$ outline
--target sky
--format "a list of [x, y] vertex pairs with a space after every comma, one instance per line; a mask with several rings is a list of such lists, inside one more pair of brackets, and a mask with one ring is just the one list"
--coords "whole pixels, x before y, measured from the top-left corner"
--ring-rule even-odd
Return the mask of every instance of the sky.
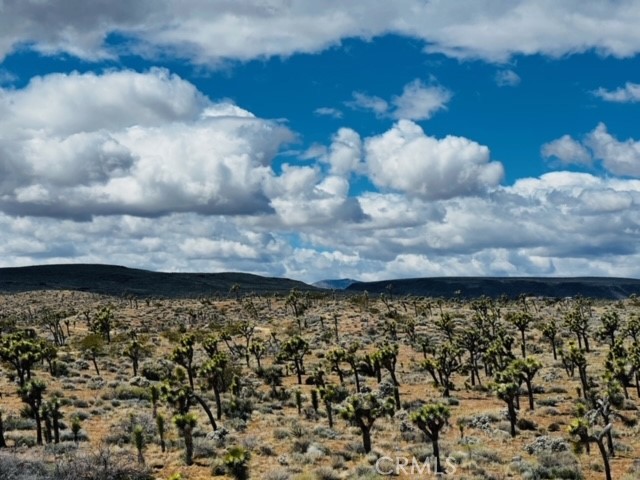
[[0, 0], [0, 267], [61, 263], [106, 263], [159, 271], [204, 272], [238, 271], [310, 281], [349, 277], [364, 281], [431, 276], [640, 276], [640, 0], [273, 0], [56, 0]]

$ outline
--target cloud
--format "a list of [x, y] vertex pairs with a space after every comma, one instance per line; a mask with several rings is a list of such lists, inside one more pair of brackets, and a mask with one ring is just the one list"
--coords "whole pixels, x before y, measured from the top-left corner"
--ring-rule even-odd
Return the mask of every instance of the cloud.
[[420, 79], [416, 79], [404, 86], [402, 94], [392, 97], [390, 102], [376, 96], [372, 96], [359, 92], [353, 92], [353, 99], [344, 104], [353, 109], [359, 109], [372, 111], [379, 118], [405, 119], [418, 121], [430, 119], [437, 111], [444, 109], [452, 97], [452, 93], [444, 87], [437, 85], [425, 85]]
[[620, 87], [612, 91], [600, 88], [593, 92], [597, 97], [609, 102], [622, 103], [633, 103], [640, 102], [640, 84], [627, 82], [624, 87]]
[[501, 70], [496, 73], [495, 78], [496, 84], [501, 87], [514, 87], [520, 84], [521, 80], [520, 76], [512, 70]]
[[340, 110], [335, 108], [327, 107], [320, 107], [316, 109], [315, 108], [314, 113], [319, 116], [328, 116], [333, 118], [340, 119], [343, 117], [343, 112]]
[[602, 161], [605, 168], [610, 172], [616, 175], [620, 175], [640, 177], [640, 141], [629, 139], [623, 142], [618, 141], [615, 137], [608, 133], [607, 128], [602, 122], [587, 136], [585, 143], [592, 149], [594, 156]]
[[116, 71], [103, 74], [55, 74], [33, 79], [24, 89], [0, 91], [0, 128], [3, 132], [0, 144], [0, 209], [16, 215], [20, 214], [85, 218], [95, 215], [125, 214], [155, 216], [178, 211], [190, 211], [206, 214], [242, 214], [272, 211], [264, 188], [272, 174], [271, 161], [283, 144], [293, 139], [293, 133], [279, 124], [257, 118], [247, 111], [229, 103], [214, 103], [203, 95], [190, 83], [160, 68], [148, 72]]
[[592, 162], [592, 158], [591, 154], [587, 148], [579, 142], [575, 140], [569, 135], [565, 135], [557, 139], [543, 145], [541, 151], [543, 157], [548, 158], [555, 157], [563, 164], [567, 165], [571, 164], [584, 165], [590, 166]]
[[340, 176], [347, 176], [353, 172], [360, 172], [363, 166], [361, 162], [362, 152], [362, 142], [359, 134], [354, 130], [347, 128], [341, 128], [333, 137], [329, 150], [323, 160], [330, 165], [330, 173]]
[[594, 130], [587, 134], [580, 142], [567, 135], [544, 145], [541, 150], [543, 156], [547, 158], [552, 157], [559, 159], [564, 164], [572, 164], [591, 165], [593, 160], [598, 160], [607, 171], [614, 175], [623, 176], [640, 177], [640, 142], [630, 138], [625, 141], [619, 141], [609, 133], [604, 123], [599, 123]]
[[443, 139], [437, 139], [426, 135], [418, 125], [408, 120], [401, 120], [388, 131], [378, 136], [367, 138], [365, 142], [365, 157], [370, 178], [379, 188], [388, 188], [426, 199], [443, 199], [458, 196], [483, 194], [500, 183], [504, 174], [502, 165], [497, 162], [491, 162], [488, 148], [462, 137], [447, 136]]
[[374, 113], [379, 117], [383, 117], [387, 112], [389, 108], [389, 104], [382, 98], [375, 96], [370, 96], [361, 92], [353, 92], [352, 96], [352, 100], [345, 102], [345, 105], [353, 109], [359, 109], [372, 111]]
[[440, 86], [428, 86], [417, 79], [404, 86], [402, 95], [393, 98], [391, 102], [396, 109], [392, 112], [393, 119], [426, 120], [432, 117], [435, 112], [444, 108], [452, 96], [451, 92]]
[[[630, 57], [640, 52], [640, 36], [636, 33], [640, 16], [636, 0], [622, 0], [604, 3], [596, 0], [568, 0], [561, 2], [549, 0], [467, 0], [454, 2], [417, 0], [340, 2], [293, 2], [282, 0], [231, 2], [225, 1], [179, 0], [126, 2], [122, 0], [96, 1], [87, 10], [81, 0], [69, 0], [64, 2], [5, 2], [0, 20], [0, 58], [24, 46], [48, 54], [63, 52], [86, 59], [103, 58], [131, 52], [151, 56], [168, 53], [190, 59], [197, 63], [215, 66], [226, 60], [241, 60], [317, 52], [338, 44], [344, 39], [356, 37], [367, 39], [389, 33], [402, 35], [424, 41], [426, 51], [442, 53], [458, 58], [478, 58], [501, 63], [516, 54], [560, 56], [590, 50], [618, 57]], [[117, 34], [125, 40], [114, 46], [107, 41], [111, 34]]]

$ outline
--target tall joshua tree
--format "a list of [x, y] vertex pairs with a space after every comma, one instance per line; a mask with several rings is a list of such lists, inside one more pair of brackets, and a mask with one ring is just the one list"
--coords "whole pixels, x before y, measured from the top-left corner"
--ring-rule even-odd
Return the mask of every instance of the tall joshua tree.
[[518, 330], [521, 336], [521, 347], [522, 357], [525, 358], [526, 356], [526, 333], [529, 327], [533, 321], [533, 317], [529, 313], [525, 312], [514, 312], [507, 316], [507, 320], [511, 322]]
[[519, 376], [521, 379], [527, 386], [528, 391], [529, 407], [530, 410], [534, 410], [534, 402], [532, 381], [537, 372], [542, 368], [542, 363], [536, 359], [531, 357], [524, 359], [520, 359], [513, 361], [510, 367], [515, 375]]
[[27, 404], [29, 407], [30, 412], [36, 422], [37, 444], [42, 446], [43, 442], [41, 415], [41, 409], [43, 401], [43, 396], [47, 387], [45, 382], [39, 379], [32, 379], [19, 389], [19, 393], [23, 402]]
[[397, 355], [398, 357], [399, 348], [397, 344], [390, 344], [386, 343], [374, 354], [380, 366], [386, 369], [390, 374], [394, 387], [394, 399], [396, 404], [396, 408], [401, 409], [399, 389], [399, 382], [397, 378], [396, 371]]

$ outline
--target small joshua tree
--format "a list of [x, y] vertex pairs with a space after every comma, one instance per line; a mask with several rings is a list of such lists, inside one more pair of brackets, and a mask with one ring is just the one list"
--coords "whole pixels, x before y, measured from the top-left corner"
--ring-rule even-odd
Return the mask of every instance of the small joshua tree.
[[440, 459], [439, 440], [439, 434], [443, 427], [447, 424], [450, 417], [450, 411], [448, 407], [442, 404], [436, 403], [432, 403], [423, 406], [421, 409], [411, 414], [410, 419], [424, 434], [432, 444], [433, 454], [436, 458], [436, 472], [442, 472]]
[[177, 414], [173, 420], [185, 442], [185, 465], [193, 465], [193, 452], [194, 448], [193, 441], [193, 430], [197, 423], [197, 419], [194, 413]]
[[71, 430], [73, 435], [74, 441], [77, 444], [79, 441], [79, 434], [81, 430], [81, 422], [80, 418], [76, 416], [72, 420], [71, 426]]
[[136, 425], [134, 428], [132, 433], [133, 437], [133, 442], [137, 450], [137, 457], [139, 465], [144, 465], [145, 461], [143, 453], [145, 446], [146, 441], [143, 427], [140, 425]]
[[248, 463], [250, 456], [250, 452], [242, 446], [234, 446], [229, 449], [223, 460], [225, 465], [236, 480], [244, 480], [248, 478]]
[[383, 403], [381, 399], [371, 392], [366, 394], [358, 394], [348, 397], [346, 401], [346, 405], [340, 412], [341, 417], [360, 428], [362, 435], [364, 452], [369, 453], [371, 450], [371, 428], [376, 420], [384, 416], [393, 414], [395, 408], [391, 399], [389, 399]]
[[157, 414], [155, 417], [157, 430], [160, 442], [161, 451], [164, 453], [166, 449], [165, 438], [165, 417], [161, 414]]
[[344, 391], [343, 390], [332, 384], [328, 384], [318, 389], [319, 395], [325, 405], [325, 407], [327, 414], [330, 429], [333, 428], [333, 404], [338, 402], [345, 398]]
[[552, 348], [553, 356], [554, 360], [557, 360], [556, 338], [558, 334], [558, 329], [556, 321], [553, 319], [544, 324], [541, 331], [543, 336], [550, 342]]

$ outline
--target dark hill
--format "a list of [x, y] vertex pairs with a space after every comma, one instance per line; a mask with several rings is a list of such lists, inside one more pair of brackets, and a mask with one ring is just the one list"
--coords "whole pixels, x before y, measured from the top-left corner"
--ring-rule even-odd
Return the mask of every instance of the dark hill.
[[224, 273], [170, 273], [156, 272], [119, 266], [90, 264], [65, 264], [21, 267], [13, 268], [0, 268], [0, 292], [21, 292], [43, 290], [67, 290], [84, 291], [115, 296], [130, 294], [140, 297], [182, 298], [216, 294], [227, 294], [234, 283], [240, 286], [239, 293], [287, 292], [293, 288], [301, 290], [316, 290], [315, 288], [301, 282], [283, 278], [272, 278], [249, 274], [228, 272]]
[[572, 297], [578, 295], [585, 297], [608, 299], [616, 299], [625, 298], [632, 294], [640, 295], [640, 280], [636, 279], [600, 277], [575, 277], [571, 278], [549, 277], [436, 277], [432, 278], [403, 279], [374, 282], [355, 283], [346, 288], [346, 292], [361, 292], [366, 290], [371, 294], [379, 294], [383, 292], [389, 293], [388, 285], [392, 285], [390, 292], [394, 295], [408, 295], [438, 297], [454, 297], [459, 293], [462, 298], [476, 298], [484, 295], [495, 298], [504, 294], [512, 298], [522, 294], [545, 297]]

